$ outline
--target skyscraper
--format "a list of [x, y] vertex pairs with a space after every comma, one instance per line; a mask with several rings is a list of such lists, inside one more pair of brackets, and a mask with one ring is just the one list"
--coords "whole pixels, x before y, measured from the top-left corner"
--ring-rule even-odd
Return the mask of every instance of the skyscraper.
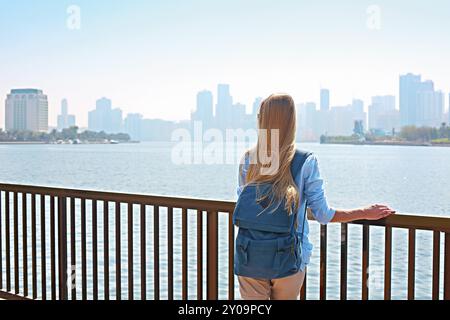
[[217, 103], [216, 108], [216, 117], [217, 125], [221, 128], [226, 128], [230, 126], [232, 121], [232, 113], [233, 99], [230, 93], [230, 88], [228, 84], [219, 84], [218, 87]]
[[213, 112], [213, 94], [209, 91], [205, 90], [197, 93], [197, 102], [196, 111], [192, 115], [191, 119], [194, 121], [201, 121], [204, 127], [209, 128], [213, 126], [213, 121], [214, 117]]
[[369, 129], [388, 131], [392, 131], [393, 128], [398, 129], [400, 125], [400, 117], [399, 112], [396, 108], [396, 96], [387, 95], [385, 96], [376, 96], [372, 97], [372, 101], [369, 107]]
[[96, 131], [104, 131], [108, 133], [119, 133], [122, 129], [122, 121], [123, 123], [122, 114], [122, 110], [118, 109], [112, 109], [112, 101], [106, 98], [102, 98], [96, 101], [96, 109], [90, 112], [88, 118], [88, 124], [89, 130]]
[[246, 111], [246, 105], [245, 105], [241, 103], [237, 103], [233, 105], [232, 110], [232, 117], [231, 128], [238, 128], [243, 129], [246, 125], [247, 116]]
[[34, 89], [13, 89], [7, 96], [5, 104], [5, 114], [6, 118], [5, 125], [6, 130], [32, 131], [35, 132], [48, 132], [48, 99], [46, 95], [44, 95], [42, 90]]
[[76, 120], [75, 115], [69, 115], [68, 112], [68, 101], [64, 98], [61, 103], [61, 113], [62, 114], [58, 115], [57, 122], [57, 127], [59, 131], [63, 130], [64, 129], [72, 127], [76, 125]]
[[330, 109], [330, 91], [327, 89], [321, 89], [320, 94], [320, 110], [323, 111], [329, 111]]
[[141, 140], [142, 138], [142, 132], [143, 116], [140, 114], [128, 114], [124, 121], [124, 129], [125, 133], [129, 134], [132, 140]]
[[400, 114], [401, 126], [416, 125], [417, 123], [417, 96], [420, 89], [421, 83], [421, 76], [408, 73], [408, 74], [400, 76], [400, 95], [399, 93], [400, 101]]
[[256, 98], [255, 98], [252, 109], [252, 115], [256, 118], [257, 115], [259, 111], [261, 104], [263, 100], [263, 98], [262, 97], [258, 97]]
[[346, 106], [342, 106], [334, 107], [330, 109], [329, 121], [327, 131], [328, 134], [332, 136], [348, 136], [354, 134], [355, 121], [362, 121], [361, 117], [356, 114], [353, 110], [353, 105], [348, 105]]
[[418, 121], [417, 125], [422, 126], [439, 127], [444, 120], [445, 97], [443, 91], [434, 91], [434, 85], [432, 89], [428, 88], [422, 91], [419, 91], [418, 96]]
[[315, 102], [308, 102], [306, 103], [302, 103], [297, 106], [297, 139], [304, 141], [311, 141], [319, 139], [320, 132], [318, 132], [319, 127], [317, 126], [318, 113]]
[[367, 115], [364, 109], [364, 101], [359, 99], [353, 99], [352, 102], [351, 109], [352, 119], [355, 121], [361, 122], [362, 124], [362, 128], [367, 128]]

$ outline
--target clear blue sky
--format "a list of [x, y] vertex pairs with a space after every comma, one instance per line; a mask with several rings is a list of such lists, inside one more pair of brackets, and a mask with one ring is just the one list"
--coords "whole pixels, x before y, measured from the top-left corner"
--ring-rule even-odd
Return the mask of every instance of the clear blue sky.
[[[230, 83], [234, 100], [250, 105], [255, 97], [281, 91], [291, 93], [297, 102], [318, 100], [320, 86], [331, 88], [332, 105], [346, 105], [354, 98], [363, 98], [367, 103], [373, 94], [398, 94], [398, 74], [408, 72], [421, 73], [425, 78], [434, 80], [437, 88], [447, 93], [450, 89], [449, 56], [450, 4], [448, 0], [378, 0], [372, 1], [336, 0], [230, 0], [224, 1], [190, 0], [74, 0], [70, 1], [54, 0], [0, 0], [0, 95], [4, 98], [11, 88], [32, 87], [42, 88], [50, 97], [50, 123], [55, 125], [60, 99], [67, 98], [72, 112], [76, 114], [82, 127], [87, 124], [87, 112], [93, 108], [96, 99], [105, 96], [111, 98], [115, 106], [123, 109], [124, 113], [138, 112], [149, 118], [186, 119], [194, 108], [196, 92], [203, 89], [215, 90], [217, 83]], [[81, 30], [71, 32], [66, 25], [68, 5], [77, 4], [81, 9]], [[367, 28], [367, 7], [376, 4], [381, 10], [380, 31]], [[0, 123], [3, 124], [4, 113], [2, 108]]]

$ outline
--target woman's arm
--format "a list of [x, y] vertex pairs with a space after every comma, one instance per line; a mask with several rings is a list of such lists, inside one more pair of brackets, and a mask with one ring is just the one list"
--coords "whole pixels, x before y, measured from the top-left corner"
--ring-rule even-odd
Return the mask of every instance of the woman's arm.
[[304, 173], [305, 193], [309, 206], [315, 218], [319, 223], [324, 224], [331, 222], [345, 223], [357, 220], [377, 220], [385, 218], [396, 212], [385, 205], [375, 205], [365, 208], [346, 210], [340, 209], [336, 210], [329, 207], [325, 194], [324, 182], [321, 176], [316, 156], [311, 156], [305, 163]]
[[336, 210], [335, 214], [331, 222], [336, 223], [344, 223], [351, 222], [357, 220], [379, 220], [387, 217], [395, 213], [395, 211], [384, 205], [380, 205], [376, 204], [366, 208], [347, 210]]

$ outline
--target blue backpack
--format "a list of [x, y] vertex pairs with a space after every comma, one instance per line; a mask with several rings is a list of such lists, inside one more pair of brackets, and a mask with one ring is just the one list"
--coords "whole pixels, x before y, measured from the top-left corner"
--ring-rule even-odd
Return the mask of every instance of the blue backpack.
[[[233, 217], [233, 224], [239, 228], [235, 246], [235, 274], [241, 276], [262, 279], [279, 279], [295, 274], [300, 270], [302, 253], [301, 242], [297, 233], [297, 212], [290, 215], [285, 208], [285, 200], [279, 201], [271, 201], [270, 193], [273, 185], [265, 182], [265, 184], [250, 184], [245, 186], [237, 202]], [[312, 153], [297, 151], [291, 165], [291, 172], [294, 178], [298, 175], [306, 160]], [[258, 201], [262, 195], [268, 195], [262, 201]], [[306, 205], [302, 228], [306, 219]]]

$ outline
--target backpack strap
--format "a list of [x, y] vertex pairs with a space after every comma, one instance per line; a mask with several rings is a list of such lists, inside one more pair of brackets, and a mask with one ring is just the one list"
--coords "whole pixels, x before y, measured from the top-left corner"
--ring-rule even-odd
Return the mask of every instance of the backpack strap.
[[[296, 151], [293, 161], [292, 159], [291, 169], [292, 175], [295, 182], [295, 178], [299, 175], [302, 168], [307, 159], [312, 155], [312, 154], [313, 153], [305, 151], [297, 150]], [[305, 202], [305, 207], [302, 225], [302, 243], [303, 241], [303, 236], [305, 224], [305, 222], [307, 215], [307, 202]], [[295, 214], [294, 221], [294, 227], [296, 231], [298, 227], [298, 210]], [[304, 197], [304, 192], [303, 195]]]
[[247, 151], [244, 156], [239, 165], [239, 175], [238, 179], [239, 183], [239, 186], [241, 186], [245, 185], [246, 181], [245, 182], [246, 178], [243, 173], [244, 173], [244, 167], [247, 171], [250, 163], [250, 156], [248, 151]]
[[291, 172], [294, 179], [295, 181], [295, 178], [300, 172], [303, 166], [306, 161], [312, 154], [311, 152], [296, 150], [291, 166]]

